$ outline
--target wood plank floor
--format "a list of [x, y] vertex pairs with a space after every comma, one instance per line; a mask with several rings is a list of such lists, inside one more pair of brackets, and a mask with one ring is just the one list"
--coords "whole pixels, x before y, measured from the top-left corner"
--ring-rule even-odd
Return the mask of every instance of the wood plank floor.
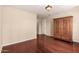
[[78, 54], [79, 50], [79, 43], [73, 43], [62, 41], [58, 39], [53, 38], [48, 36], [42, 35], [38, 35], [38, 37], [39, 38], [28, 41], [23, 42], [11, 45], [3, 47], [2, 52], [3, 53], [72, 53], [77, 52]]
[[42, 35], [38, 36], [38, 38], [39, 48], [43, 51], [41, 52], [46, 52], [50, 53], [48, 52], [53, 53], [72, 53], [77, 52], [78, 54], [79, 50], [79, 43], [74, 43], [76, 42], [71, 43], [71, 42], [62, 41], [58, 39], [53, 38], [48, 36]]
[[31, 40], [27, 41], [14, 44], [8, 46], [4, 46], [2, 49], [2, 53], [36, 53], [37, 51], [37, 44], [36, 39]]

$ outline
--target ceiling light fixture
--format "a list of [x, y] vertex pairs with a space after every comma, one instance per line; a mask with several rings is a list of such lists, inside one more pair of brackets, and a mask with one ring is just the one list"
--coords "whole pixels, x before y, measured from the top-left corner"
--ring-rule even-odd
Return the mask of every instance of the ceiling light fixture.
[[53, 8], [52, 7], [51, 5], [47, 5], [45, 8], [45, 10], [49, 11]]

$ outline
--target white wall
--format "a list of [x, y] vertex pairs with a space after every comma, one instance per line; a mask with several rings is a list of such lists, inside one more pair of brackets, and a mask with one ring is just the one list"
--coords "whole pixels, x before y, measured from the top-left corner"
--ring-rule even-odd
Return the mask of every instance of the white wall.
[[2, 49], [2, 6], [0, 6], [0, 53]]
[[56, 14], [53, 15], [52, 18], [56, 18], [69, 16], [73, 16], [73, 30], [72, 28], [73, 32], [73, 41], [78, 42], [79, 42], [79, 8], [74, 8], [74, 9], [60, 13]]
[[47, 30], [50, 29], [46, 27], [50, 25], [47, 23], [49, 23], [47, 19], [38, 19], [39, 26], [39, 30], [38, 33], [40, 34], [44, 34], [48, 35], [49, 34]]
[[14, 8], [9, 6], [10, 7], [6, 6], [3, 8], [3, 36], [2, 34], [3, 40], [3, 44], [2, 42], [3, 46], [16, 43], [28, 40], [36, 38], [37, 32], [37, 28], [36, 30], [37, 23], [36, 14], [32, 13], [22, 10]]
[[38, 30], [38, 34], [42, 34], [42, 19], [38, 19], [37, 22], [38, 20], [38, 28], [37, 26]]
[[41, 34], [46, 34], [46, 19], [38, 19], [39, 30], [38, 33]]
[[42, 19], [42, 34], [46, 34], [46, 19]]
[[46, 35], [51, 36], [51, 27], [52, 23], [51, 25], [52, 21], [49, 17], [49, 19], [46, 19]]
[[51, 31], [51, 26], [52, 20], [50, 19], [38, 19], [39, 21], [38, 20], [39, 26], [39, 32], [37, 33], [42, 34], [44, 34], [50, 36], [51, 36], [51, 35], [50, 31], [51, 33], [50, 29]]

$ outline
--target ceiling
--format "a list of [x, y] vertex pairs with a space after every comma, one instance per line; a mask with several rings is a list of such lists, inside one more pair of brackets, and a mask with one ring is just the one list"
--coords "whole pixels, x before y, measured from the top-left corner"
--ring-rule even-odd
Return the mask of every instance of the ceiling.
[[46, 5], [14, 5], [16, 6], [12, 6], [14, 7], [22, 9], [26, 11], [32, 12], [37, 14], [39, 18], [43, 18], [48, 17], [49, 13], [51, 15], [62, 12], [62, 11], [71, 10], [69, 9], [76, 7], [72, 5], [52, 5], [52, 7], [53, 7], [51, 11], [49, 12], [46, 11], [45, 8]]

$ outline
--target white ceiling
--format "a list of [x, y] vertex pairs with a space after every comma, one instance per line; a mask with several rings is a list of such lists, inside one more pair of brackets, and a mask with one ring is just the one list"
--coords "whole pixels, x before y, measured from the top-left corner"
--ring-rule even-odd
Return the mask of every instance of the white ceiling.
[[35, 13], [39, 16], [37, 17], [43, 18], [48, 16], [48, 14], [51, 14], [52, 15], [56, 13], [60, 13], [60, 12], [68, 10], [75, 7], [76, 6], [70, 5], [52, 5], [53, 8], [52, 9], [50, 12], [48, 12], [45, 10], [45, 6], [43, 5], [15, 5], [14, 7], [18, 8], [31, 12]]

